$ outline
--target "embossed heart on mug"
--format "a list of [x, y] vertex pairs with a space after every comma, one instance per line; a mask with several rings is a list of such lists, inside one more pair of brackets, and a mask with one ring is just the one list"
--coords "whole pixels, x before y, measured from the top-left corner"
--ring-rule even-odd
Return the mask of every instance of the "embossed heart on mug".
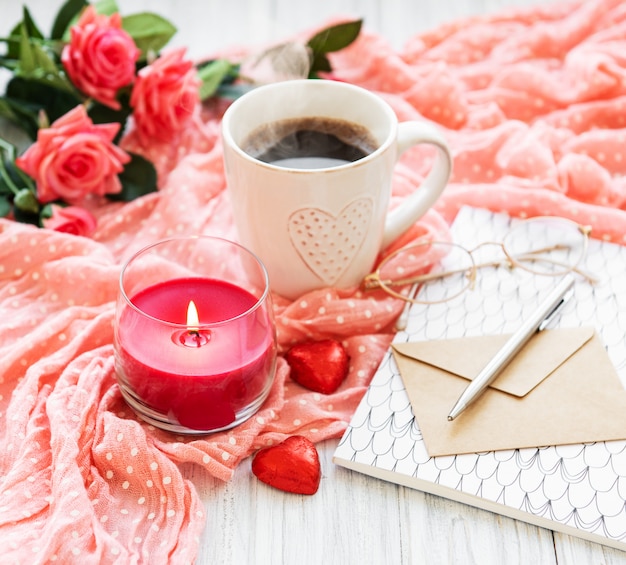
[[303, 208], [295, 211], [289, 218], [288, 230], [291, 243], [307, 267], [327, 285], [333, 285], [347, 269], [359, 251], [366, 237], [373, 211], [373, 201], [367, 198], [360, 198], [345, 206], [337, 216], [317, 208]]

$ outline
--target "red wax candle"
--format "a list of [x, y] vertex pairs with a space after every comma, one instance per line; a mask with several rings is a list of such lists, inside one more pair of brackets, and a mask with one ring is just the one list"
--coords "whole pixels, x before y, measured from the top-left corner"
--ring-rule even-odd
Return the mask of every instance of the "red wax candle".
[[[230, 283], [214, 279], [193, 277], [168, 280], [145, 288], [130, 298], [136, 310], [127, 305], [119, 317], [116, 329], [116, 355], [120, 382], [125, 391], [148, 408], [191, 430], [213, 430], [233, 424], [240, 412], [266, 396], [272, 380], [276, 354], [271, 314], [264, 303], [253, 309], [258, 300], [246, 290]], [[190, 300], [195, 303], [199, 318], [198, 328], [187, 326], [187, 311]]]

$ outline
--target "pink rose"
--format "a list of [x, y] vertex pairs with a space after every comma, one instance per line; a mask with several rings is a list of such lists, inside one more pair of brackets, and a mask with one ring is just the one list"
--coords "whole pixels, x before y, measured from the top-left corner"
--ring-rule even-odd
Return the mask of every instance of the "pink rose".
[[133, 115], [138, 132], [143, 141], [154, 139], [165, 141], [169, 140], [175, 132], [180, 131], [190, 119], [199, 101], [199, 92], [200, 80], [191, 61], [183, 61], [184, 47], [165, 53], [148, 66], [140, 70], [132, 91], [130, 103], [134, 110]]
[[43, 224], [44, 228], [75, 235], [88, 236], [92, 234], [96, 227], [96, 221], [94, 217], [90, 212], [83, 208], [72, 206], [64, 207], [56, 205], [52, 205], [52, 216], [43, 220]]
[[97, 14], [94, 6], [89, 6], [83, 13], [76, 25], [71, 28], [71, 39], [69, 44], [63, 49], [61, 59], [69, 78], [80, 91], [105, 105], [118, 110], [120, 105], [116, 98], [117, 90], [133, 82], [135, 75], [135, 63], [141, 53], [130, 36], [121, 26], [121, 17], [118, 12], [109, 17]]
[[76, 201], [89, 194], [101, 195], [120, 192], [121, 184], [117, 175], [123, 171], [124, 164], [130, 162], [130, 156], [112, 142], [121, 126], [117, 123], [94, 125], [81, 104], [57, 120], [49, 127], [38, 131], [37, 140], [25, 153], [16, 159], [17, 166], [36, 180], [38, 200], [43, 204], [60, 198], [69, 202]]

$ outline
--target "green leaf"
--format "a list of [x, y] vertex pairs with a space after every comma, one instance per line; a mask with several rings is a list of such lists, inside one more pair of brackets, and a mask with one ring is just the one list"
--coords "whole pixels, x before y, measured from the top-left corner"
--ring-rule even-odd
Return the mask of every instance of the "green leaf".
[[34, 225], [39, 227], [40, 223], [39, 214], [28, 211], [21, 210], [20, 208], [14, 207], [13, 209], [13, 213], [15, 220], [21, 223], [26, 223]]
[[0, 102], [0, 116], [8, 120], [16, 126], [32, 140], [36, 139], [38, 127], [38, 121], [37, 110], [31, 105], [25, 104], [18, 100], [13, 100], [8, 97], [4, 97]]
[[307, 44], [313, 50], [314, 54], [334, 52], [343, 49], [352, 43], [358, 36], [362, 26], [363, 20], [357, 20], [334, 25], [319, 32], [310, 39]]
[[216, 93], [218, 89], [226, 79], [230, 79], [233, 73], [239, 66], [231, 63], [224, 59], [218, 59], [207, 63], [198, 67], [198, 75], [202, 81], [199, 93], [201, 100], [206, 100]]
[[13, 195], [13, 192], [9, 187], [3, 178], [0, 175], [0, 198], [8, 198], [12, 199]]
[[142, 53], [142, 58], [145, 58], [149, 52], [159, 52], [169, 41], [177, 31], [176, 27], [172, 25], [169, 21], [156, 14], [145, 12], [122, 17], [122, 28], [129, 33]]
[[18, 66], [17, 60], [15, 58], [11, 58], [2, 56], [0, 56], [0, 67], [2, 67], [9, 70], [10, 72], [14, 72], [15, 70]]
[[[14, 160], [16, 153], [16, 148], [13, 143], [10, 142], [1, 137], [0, 138], [0, 155], [5, 154], [9, 160]], [[4, 161], [0, 160], [0, 170], [2, 169]]]
[[331, 72], [332, 68], [328, 59], [326, 55], [322, 53], [314, 54], [309, 73], [309, 78], [316, 78], [318, 72]]
[[51, 123], [82, 102], [76, 91], [69, 92], [58, 88], [53, 84], [33, 78], [21, 77], [15, 77], [8, 83], [6, 91], [6, 100], [14, 111], [20, 115], [24, 120], [21, 125], [26, 129], [30, 127], [26, 124], [34, 124], [36, 129], [38, 121], [38, 115], [41, 110], [45, 112]]
[[10, 203], [9, 199], [5, 196], [0, 196], [0, 217], [4, 217], [8, 216], [12, 209], [11, 203]]
[[234, 100], [242, 96], [246, 93], [254, 89], [256, 87], [251, 84], [226, 84], [219, 87], [217, 94], [219, 97], [227, 99]]
[[23, 10], [23, 19], [21, 23], [24, 27], [29, 37], [42, 40], [44, 37], [42, 33], [37, 26], [34, 21], [28, 9], [24, 5]]
[[[110, 16], [114, 13], [119, 12], [119, 9], [115, 0], [102, 0], [95, 2], [91, 2], [97, 13]], [[73, 16], [69, 18], [61, 39], [63, 42], [69, 42], [71, 34], [69, 29], [77, 23], [83, 10], [78, 10]], [[85, 2], [86, 7], [90, 2]]]
[[2, 37], [1, 41], [6, 43], [6, 49], [0, 58], [3, 67], [10, 69], [15, 66], [16, 63], [19, 58], [19, 52], [20, 38], [19, 34], [14, 30], [6, 37]]
[[95, 124], [116, 123], [120, 123], [120, 129], [113, 142], [118, 144], [124, 134], [124, 130], [128, 118], [132, 112], [132, 109], [129, 105], [129, 94], [125, 92], [118, 96], [121, 107], [118, 111], [97, 102], [92, 103], [88, 110], [88, 115]]
[[16, 195], [13, 202], [16, 209], [25, 212], [35, 214], [39, 213], [40, 206], [35, 194], [28, 188], [21, 189]]
[[21, 45], [24, 35], [29, 38], [33, 38], [41, 40], [43, 39], [43, 35], [34, 22], [27, 8], [24, 5], [23, 10], [23, 19], [17, 24], [15, 26], [10, 33], [10, 36], [7, 42], [8, 46], [6, 56], [7, 59], [11, 59], [18, 60], [21, 55]]
[[36, 184], [33, 178], [20, 169], [15, 163], [14, 158], [16, 151], [10, 156], [11, 160], [6, 162], [6, 171], [9, 176], [11, 181], [16, 185], [27, 188], [36, 193]]
[[48, 203], [43, 206], [40, 212], [39, 216], [41, 220], [51, 218], [53, 215], [53, 208], [52, 203]]
[[[10, 61], [15, 61], [19, 60], [20, 54], [20, 39], [21, 35], [22, 23], [20, 22], [10, 33], [9, 37], [6, 39], [7, 47], [6, 53], [3, 59], [7, 61], [7, 63]], [[2, 64], [5, 66], [8, 68], [8, 64]]]
[[31, 45], [32, 52], [35, 62], [37, 74], [40, 74], [46, 76], [52, 76], [57, 78], [61, 77], [61, 73], [53, 60], [46, 52], [46, 51], [36, 44]]
[[330, 72], [332, 68], [326, 54], [340, 50], [351, 44], [359, 35], [362, 25], [362, 20], [353, 21], [335, 25], [319, 32], [310, 39], [307, 44], [313, 53], [312, 62], [309, 74], [309, 78], [316, 78], [319, 71]]
[[131, 157], [131, 161], [125, 166], [124, 170], [119, 176], [122, 185], [122, 189], [121, 193], [108, 195], [111, 200], [122, 201], [127, 202], [157, 190], [157, 173], [152, 163], [138, 154], [130, 153]]
[[26, 27], [22, 22], [20, 30], [20, 51], [18, 72], [29, 73], [36, 69], [35, 58]]
[[117, 12], [119, 12], [119, 8], [117, 4], [116, 0], [98, 0], [92, 4], [96, 9], [97, 13], [107, 15], [109, 16]]
[[69, 81], [57, 66], [54, 61], [42, 47], [34, 40], [29, 37], [26, 24], [21, 24], [20, 45], [20, 51], [19, 64], [14, 75], [35, 79], [44, 83], [48, 83], [56, 88], [68, 91], [69, 92], [73, 91], [73, 87]]
[[9, 161], [5, 161], [2, 155], [0, 153], [0, 196], [9, 198], [12, 200], [17, 191], [14, 183], [7, 166], [9, 163]]
[[53, 24], [51, 34], [51, 39], [55, 39], [59, 40], [63, 39], [71, 24], [78, 18], [80, 13], [89, 3], [85, 0], [67, 0], [58, 12]]
[[113, 123], [118, 122], [123, 124], [131, 113], [131, 109], [126, 107], [119, 110], [115, 110], [109, 107], [99, 103], [94, 103], [89, 108], [88, 113], [93, 122], [97, 124]]
[[17, 115], [14, 111], [10, 104], [4, 97], [0, 97], [0, 117], [4, 118], [10, 121], [19, 125], [19, 119]]

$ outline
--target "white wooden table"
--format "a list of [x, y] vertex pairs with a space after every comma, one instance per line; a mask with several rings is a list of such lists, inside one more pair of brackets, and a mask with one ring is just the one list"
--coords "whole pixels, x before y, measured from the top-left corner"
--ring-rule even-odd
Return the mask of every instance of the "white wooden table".
[[[198, 565], [231, 564], [365, 565], [454, 563], [459, 564], [626, 564], [626, 553], [529, 525], [431, 495], [371, 478], [334, 466], [331, 459], [337, 439], [319, 445], [323, 476], [318, 494], [310, 497], [287, 494], [260, 483], [251, 473], [249, 460], [242, 463], [229, 483], [223, 483], [209, 476], [198, 466], [187, 466], [184, 471], [197, 487], [206, 505], [207, 523], [201, 542]], [[202, 57], [220, 49], [239, 44], [260, 45], [321, 24], [335, 14], [364, 17], [366, 28], [384, 34], [396, 49], [411, 35], [454, 18], [497, 10], [505, 6], [537, 3], [541, 0], [367, 0], [117, 0], [123, 14], [149, 10], [159, 13], [174, 23], [180, 31], [171, 44], [187, 45], [191, 57]], [[27, 0], [39, 26], [47, 29], [61, 2], [53, 0]], [[0, 0], [0, 34], [5, 34], [20, 17], [21, 3], [14, 0]]]

